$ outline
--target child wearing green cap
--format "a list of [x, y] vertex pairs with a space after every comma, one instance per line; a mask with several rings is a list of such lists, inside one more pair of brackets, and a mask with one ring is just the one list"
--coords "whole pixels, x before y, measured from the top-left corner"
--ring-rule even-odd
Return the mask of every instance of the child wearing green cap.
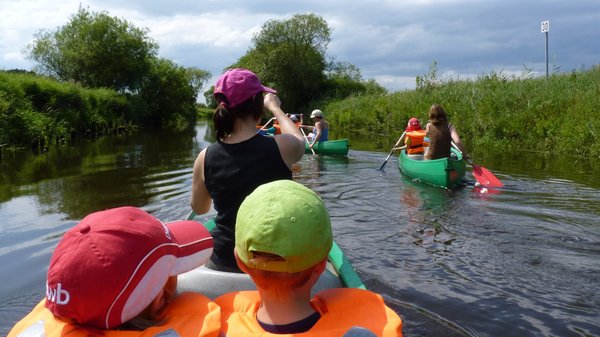
[[276, 336], [280, 334], [296, 334], [326, 336], [341, 336], [352, 330], [347, 336], [354, 334], [357, 326], [364, 336], [367, 329], [376, 336], [402, 336], [402, 323], [400, 317], [385, 304], [381, 296], [367, 290], [348, 288], [329, 289], [321, 291], [311, 298], [311, 290], [325, 269], [328, 254], [333, 242], [331, 225], [326, 207], [316, 193], [300, 184], [289, 180], [280, 180], [259, 186], [242, 202], [237, 215], [235, 237], [235, 257], [240, 268], [250, 276], [256, 285], [258, 291], [237, 291], [220, 296], [214, 301], [221, 307], [222, 331], [227, 337], [266, 336]]

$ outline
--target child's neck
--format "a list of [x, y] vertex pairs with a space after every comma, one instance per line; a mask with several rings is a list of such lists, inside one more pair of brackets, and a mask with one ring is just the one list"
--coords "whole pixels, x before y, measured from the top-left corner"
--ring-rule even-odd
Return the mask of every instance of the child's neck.
[[257, 318], [260, 322], [273, 325], [283, 325], [299, 321], [313, 314], [315, 311], [310, 304], [310, 290], [296, 289], [298, 290], [289, 292], [285, 297], [277, 296], [278, 297], [273, 296], [266, 291], [259, 290], [261, 298], [261, 305], [257, 313]]

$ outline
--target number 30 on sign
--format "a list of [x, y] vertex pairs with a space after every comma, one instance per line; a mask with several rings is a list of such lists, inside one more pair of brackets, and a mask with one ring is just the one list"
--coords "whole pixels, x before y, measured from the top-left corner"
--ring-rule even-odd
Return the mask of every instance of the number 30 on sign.
[[542, 22], [541, 23], [541, 32], [544, 33], [545, 33], [549, 31], [549, 21], [544, 21]]

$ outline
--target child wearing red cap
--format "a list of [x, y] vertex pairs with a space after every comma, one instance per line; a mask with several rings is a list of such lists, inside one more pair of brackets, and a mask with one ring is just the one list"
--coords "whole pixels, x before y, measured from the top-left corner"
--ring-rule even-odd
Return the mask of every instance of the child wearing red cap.
[[220, 308], [206, 296], [195, 293], [176, 294], [177, 275], [203, 265], [212, 253], [213, 239], [203, 225], [193, 221], [180, 221], [164, 223], [142, 210], [134, 207], [120, 207], [90, 214], [64, 234], [53, 253], [48, 270], [46, 286], [46, 297], [24, 318], [13, 327], [8, 336], [60, 336], [85, 337], [93, 335], [115, 336], [125, 334], [130, 337], [139, 336], [175, 335], [182, 336], [218, 336], [220, 328]]
[[422, 130], [423, 130], [418, 119], [419, 118], [413, 117], [409, 119], [407, 126], [405, 130], [407, 132]]
[[311, 298], [311, 290], [325, 269], [328, 255], [333, 243], [333, 237], [329, 215], [323, 202], [315, 192], [294, 181], [281, 180], [262, 185], [246, 198], [240, 207], [237, 215], [235, 256], [241, 269], [249, 275], [257, 287], [257, 291], [237, 291], [220, 296], [214, 301], [221, 307], [222, 331], [227, 337], [276, 336], [282, 334], [289, 336], [376, 336], [395, 337], [402, 336], [402, 322], [399, 316], [385, 304], [381, 296], [367, 290], [354, 288], [335, 288], [323, 290]]
[[[217, 213], [215, 220], [216, 226], [211, 232], [215, 242], [213, 255], [206, 266], [211, 269], [232, 272], [241, 272], [236, 263], [233, 253], [235, 238], [235, 218], [240, 204], [257, 186], [272, 181], [282, 179], [292, 179], [292, 165], [302, 158], [305, 149], [303, 136], [299, 129], [280, 108], [281, 103], [274, 90], [261, 84], [256, 74], [247, 69], [238, 68], [225, 71], [215, 84], [214, 95], [219, 107], [215, 110], [213, 118], [218, 141], [200, 152], [195, 162], [193, 170], [191, 206], [195, 214], [203, 214], [209, 211], [212, 202]], [[265, 108], [270, 110], [278, 121], [281, 132], [273, 137], [257, 134], [256, 126], [263, 115]]]
[[424, 142], [425, 132], [422, 128], [418, 119], [414, 117], [409, 119], [405, 132], [405, 139], [406, 152], [408, 156], [421, 155], [424, 153], [424, 147], [427, 144]]

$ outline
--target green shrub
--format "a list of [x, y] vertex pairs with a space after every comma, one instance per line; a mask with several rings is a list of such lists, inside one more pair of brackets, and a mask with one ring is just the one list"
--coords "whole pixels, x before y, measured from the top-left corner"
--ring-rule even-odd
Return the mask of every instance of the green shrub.
[[326, 103], [323, 109], [333, 128], [338, 128], [393, 136], [401, 134], [409, 117], [418, 117], [424, 126], [427, 121], [427, 112], [432, 103], [441, 104], [448, 112], [450, 121], [457, 126], [462, 138], [468, 145], [489, 146], [540, 151], [551, 149], [560, 153], [587, 156], [600, 156], [600, 121], [598, 108], [600, 104], [600, 67], [597, 66], [587, 71], [573, 72], [569, 74], [555, 74], [547, 78], [532, 78], [526, 74], [521, 78], [509, 77], [502, 73], [493, 73], [482, 76], [473, 81], [438, 81], [435, 70], [421, 77], [416, 90], [409, 90], [383, 95], [367, 95]]

